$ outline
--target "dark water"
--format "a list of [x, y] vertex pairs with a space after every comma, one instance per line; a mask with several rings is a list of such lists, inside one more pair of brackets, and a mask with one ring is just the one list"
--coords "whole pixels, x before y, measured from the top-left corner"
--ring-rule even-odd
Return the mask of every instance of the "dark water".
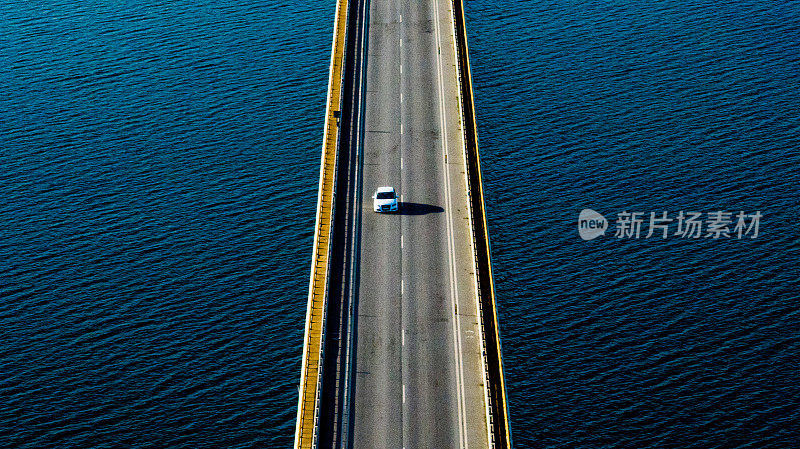
[[[478, 115], [514, 441], [518, 447], [733, 448], [799, 447], [800, 322], [798, 202], [800, 111], [800, 3], [741, 1], [722, 3], [707, 1], [525, 1], [500, 9], [494, 1], [472, 0], [467, 10]], [[619, 211], [705, 211], [760, 211], [764, 214], [757, 239], [713, 239], [619, 240], [609, 234], [586, 243], [577, 236], [577, 215], [584, 208], [595, 209], [613, 221]]]
[[[40, 2], [13, 1], [0, 4], [0, 378], [0, 447], [288, 447], [292, 442], [333, 8], [333, 2]], [[800, 310], [798, 306], [798, 185], [800, 5], [775, 2], [518, 2], [500, 9], [494, 1], [470, 0], [467, 11], [514, 438], [517, 447], [797, 447]], [[577, 213], [590, 207], [612, 219], [620, 211], [741, 210], [764, 213], [759, 238], [739, 240], [618, 240], [608, 235], [586, 243], [577, 237]]]
[[215, 2], [179, 1], [19, 2], [0, 4], [0, 312], [0, 447], [42, 448], [47, 447], [286, 447], [292, 443], [318, 174], [333, 15], [332, 2]]

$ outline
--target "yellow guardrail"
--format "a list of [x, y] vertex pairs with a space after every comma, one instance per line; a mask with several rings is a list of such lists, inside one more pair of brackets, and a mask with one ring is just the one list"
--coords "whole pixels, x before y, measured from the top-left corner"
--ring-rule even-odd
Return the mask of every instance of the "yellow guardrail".
[[300, 386], [294, 448], [299, 449], [314, 448], [316, 444], [319, 415], [320, 389], [322, 374], [322, 359], [324, 347], [324, 336], [325, 316], [328, 287], [329, 263], [333, 218], [338, 136], [338, 113], [340, 109], [341, 99], [343, 60], [347, 22], [347, 0], [338, 0], [335, 15], [324, 133], [312, 260], [305, 329]]
[[492, 438], [492, 446], [496, 448], [511, 448], [512, 446], [507, 404], [499, 330], [499, 325], [491, 264], [491, 255], [481, 175], [473, 92], [463, 4], [463, 0], [453, 0], [458, 57], [458, 65], [467, 160], [469, 200], [471, 206], [473, 233], [478, 270], [479, 302], [481, 306], [481, 320], [484, 334], [490, 416], [490, 431]]

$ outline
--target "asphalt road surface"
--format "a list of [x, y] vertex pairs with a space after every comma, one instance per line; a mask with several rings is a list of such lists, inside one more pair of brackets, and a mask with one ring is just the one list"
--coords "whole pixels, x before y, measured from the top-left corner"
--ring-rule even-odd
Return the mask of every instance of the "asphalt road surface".
[[[489, 448], [484, 371], [476, 295], [475, 272], [467, 198], [452, 18], [451, 1], [426, 0], [418, 1], [367, 1], [360, 109], [359, 175], [355, 184], [360, 208], [355, 219], [358, 266], [354, 282], [352, 333], [350, 420], [345, 438], [353, 448]], [[372, 195], [378, 186], [394, 186], [402, 197], [398, 214], [379, 214], [372, 211]]]

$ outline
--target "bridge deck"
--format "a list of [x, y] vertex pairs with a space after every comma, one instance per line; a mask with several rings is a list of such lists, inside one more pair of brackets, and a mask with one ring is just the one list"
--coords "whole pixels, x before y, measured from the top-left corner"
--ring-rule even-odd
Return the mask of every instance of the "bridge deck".
[[[487, 415], [480, 323], [476, 293], [475, 266], [465, 174], [464, 146], [454, 39], [452, 1], [438, 0], [422, 2], [369, 2], [364, 113], [362, 205], [360, 268], [356, 323], [353, 448], [488, 447]], [[380, 185], [393, 185], [402, 195], [399, 215], [382, 215], [371, 212], [371, 193]]]
[[[510, 447], [491, 273], [484, 216], [462, 6], [459, 0], [373, 2], [364, 0], [339, 0], [334, 45], [318, 217], [295, 447], [414, 448], [467, 448]], [[400, 194], [400, 211], [394, 215], [372, 212], [372, 192], [384, 185], [394, 186]], [[336, 123], [336, 141], [330, 131]]]

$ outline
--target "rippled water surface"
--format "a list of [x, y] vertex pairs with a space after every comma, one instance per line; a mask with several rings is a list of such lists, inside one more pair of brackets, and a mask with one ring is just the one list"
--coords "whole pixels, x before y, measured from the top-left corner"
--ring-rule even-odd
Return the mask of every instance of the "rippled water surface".
[[46, 2], [3, 2], [0, 6], [0, 244], [0, 447], [286, 447], [292, 443], [308, 274], [333, 13], [331, 2], [285, 2], [109, 1], [89, 2], [50, 1]]
[[[466, 4], [500, 316], [514, 441], [518, 447], [596, 448], [601, 447], [650, 448], [796, 447], [800, 438], [798, 359], [800, 343], [798, 196], [800, 76], [800, 4], [794, 2], [624, 1], [525, 1], [499, 9], [494, 1], [472, 0]], [[765, 216], [757, 239], [731, 240], [617, 240], [611, 234], [586, 243], [577, 236], [577, 215], [589, 207], [615, 221], [617, 212], [630, 211], [761, 211]]]
[[[0, 3], [0, 314], [0, 447], [288, 447], [292, 442], [333, 9], [333, 1], [283, 2], [100, 1], [88, 3], [59, 1]], [[624, 2], [524, 1], [499, 7], [495, 1], [469, 0], [467, 13], [514, 441], [517, 447], [703, 447], [797, 447], [800, 320], [798, 301], [798, 188], [800, 5], [781, 2]], [[592, 208], [613, 219], [618, 211], [759, 210], [765, 214], [757, 240], [618, 240], [608, 235], [586, 243], [577, 237], [576, 218], [582, 208]]]

